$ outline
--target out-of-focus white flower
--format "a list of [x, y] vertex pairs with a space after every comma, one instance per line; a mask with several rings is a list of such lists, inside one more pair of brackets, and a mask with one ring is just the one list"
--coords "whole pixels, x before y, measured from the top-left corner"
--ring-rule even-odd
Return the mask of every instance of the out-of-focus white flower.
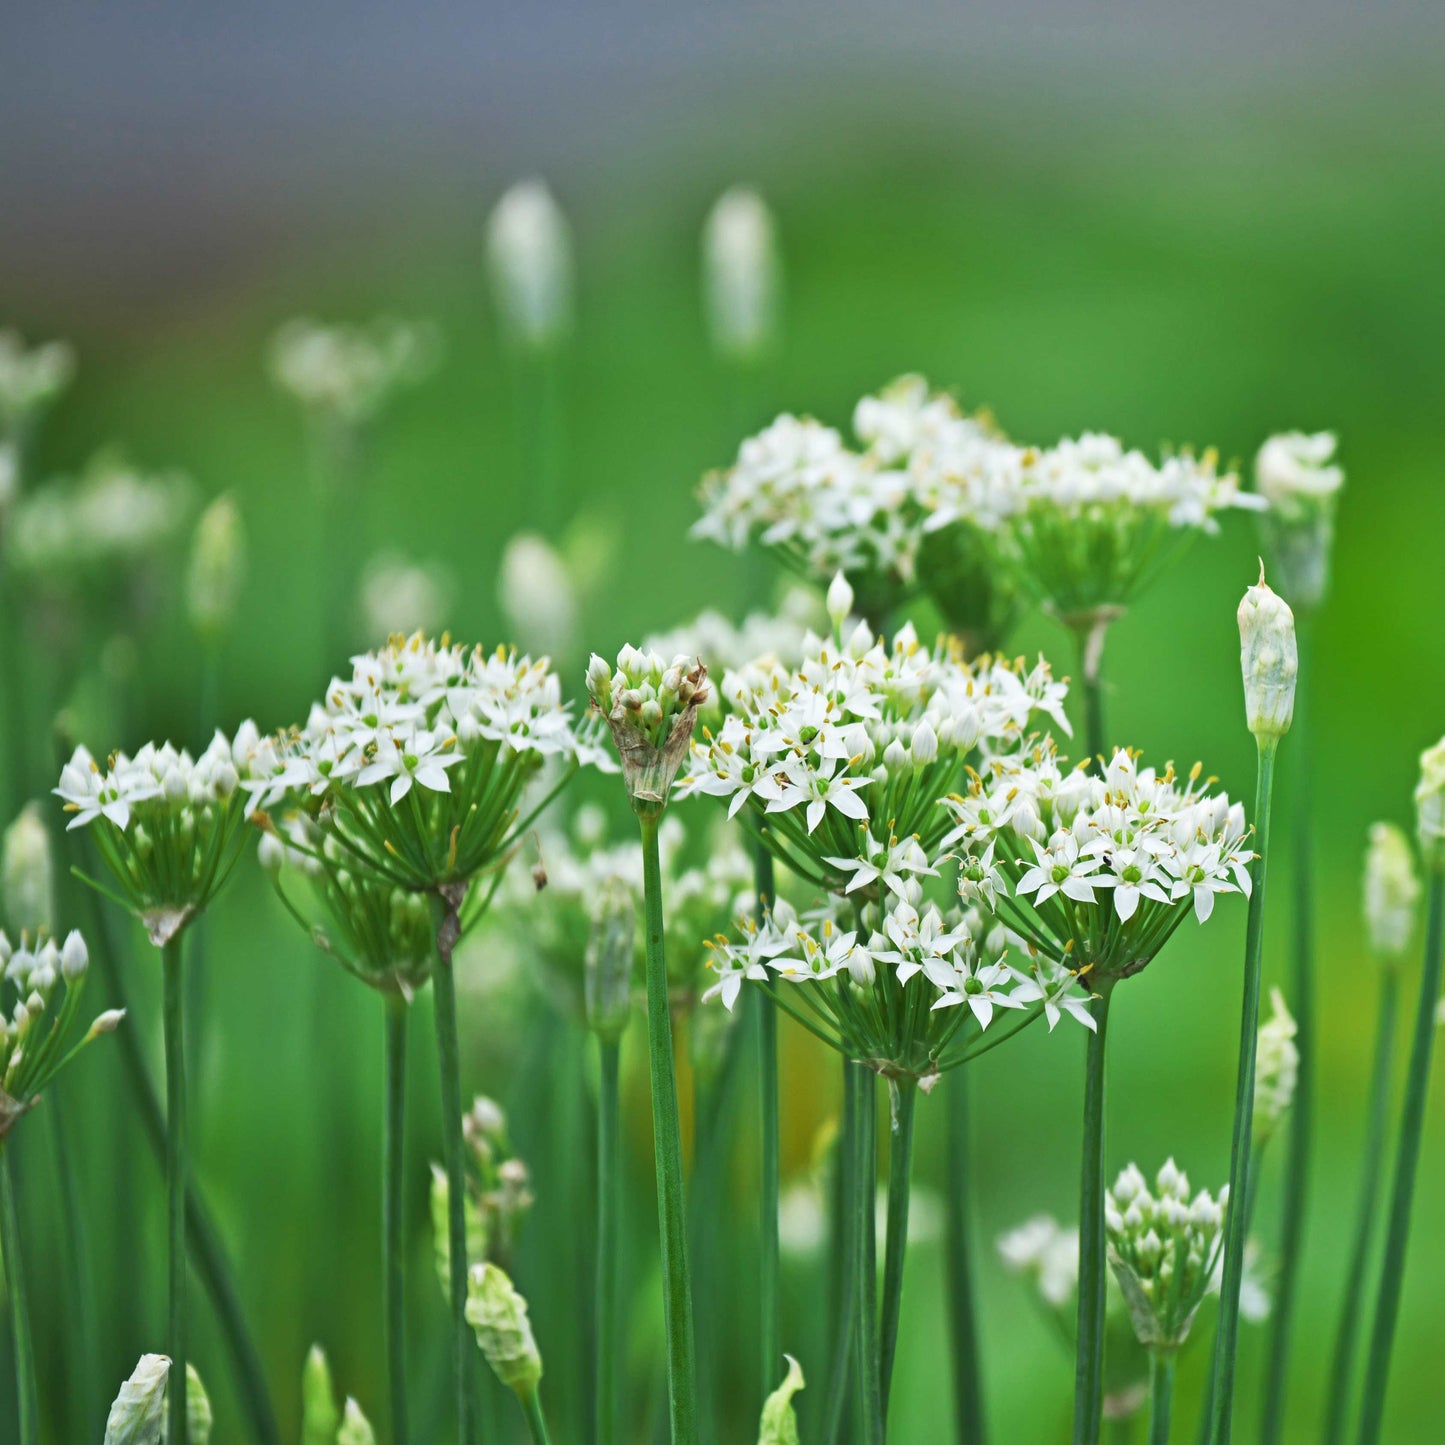
[[512, 636], [531, 653], [561, 660], [570, 657], [576, 642], [577, 606], [569, 572], [561, 557], [542, 536], [525, 531], [513, 537], [504, 551], [498, 575], [497, 594]]
[[1039, 1215], [999, 1237], [996, 1246], [1001, 1262], [1010, 1272], [1026, 1276], [1034, 1281], [1045, 1304], [1053, 1309], [1063, 1309], [1074, 1299], [1078, 1282], [1078, 1230], [1063, 1228], [1052, 1216]]
[[572, 326], [574, 277], [573, 244], [567, 219], [548, 187], [538, 178], [515, 183], [498, 201], [489, 219], [487, 229], [487, 256], [494, 298], [509, 336], [523, 347], [540, 350], [549, 348], [567, 336]]
[[[937, 1192], [926, 1187], [915, 1186], [911, 1191], [907, 1235], [907, 1244], [912, 1247], [936, 1244], [943, 1237], [944, 1215], [942, 1199]], [[887, 1187], [880, 1185], [875, 1196], [875, 1226], [880, 1255], [885, 1245], [887, 1229]]]
[[823, 624], [824, 616], [815, 591], [801, 585], [790, 588], [777, 612], [751, 612], [737, 625], [715, 609], [706, 609], [689, 622], [667, 632], [650, 636], [645, 643], [646, 650], [665, 656], [684, 654], [701, 658], [711, 676], [720, 677], [729, 672], [741, 672], [751, 665], [766, 666], [776, 661], [789, 668], [800, 664], [807, 639]]
[[69, 385], [75, 370], [74, 352], [68, 343], [57, 340], [27, 348], [21, 335], [13, 329], [0, 330], [0, 433], [18, 439], [30, 423]]
[[202, 513], [194, 537], [187, 580], [187, 601], [192, 623], [203, 639], [214, 640], [226, 630], [235, 614], [244, 582], [246, 566], [246, 540], [244, 523], [234, 497], [220, 496]]
[[49, 836], [37, 802], [27, 804], [6, 830], [0, 850], [0, 890], [3, 894], [4, 914], [7, 925], [13, 930], [31, 933], [54, 930], [54, 872]]
[[1271, 437], [1261, 449], [1256, 460], [1256, 482], [1259, 494], [1269, 503], [1261, 526], [1284, 593], [1294, 607], [1312, 610], [1321, 603], [1327, 590], [1337, 496], [1345, 476], [1335, 461], [1336, 439], [1332, 433], [1305, 434], [1296, 432]]
[[707, 318], [714, 349], [726, 361], [747, 363], [760, 357], [775, 340], [780, 287], [780, 270], [773, 217], [762, 197], [754, 190], [741, 186], [729, 189], [716, 201], [705, 222], [703, 237], [703, 260]]
[[1261, 448], [1256, 459], [1256, 477], [1259, 490], [1271, 507], [1285, 511], [1307, 503], [1334, 496], [1342, 487], [1344, 476], [1342, 468], [1334, 462], [1337, 438], [1331, 432], [1307, 433], [1292, 432], [1271, 436]]
[[1433, 873], [1445, 872], [1445, 737], [1439, 742], [1422, 753], [1420, 779], [1415, 792], [1417, 815], [1417, 832], [1425, 865]]
[[360, 586], [360, 608], [367, 638], [379, 640], [398, 634], [408, 636], [418, 632], [439, 632], [444, 626], [454, 590], [446, 570], [439, 563], [411, 562], [396, 553], [386, 552], [375, 556], [366, 564]]
[[1370, 827], [1364, 874], [1364, 915], [1371, 949], [1380, 960], [1392, 962], [1402, 957], [1410, 941], [1421, 889], [1410, 844], [1403, 830], [1388, 822], [1377, 822]]
[[784, 1188], [780, 1201], [779, 1228], [779, 1245], [784, 1255], [801, 1260], [816, 1258], [821, 1253], [829, 1235], [828, 1216], [821, 1193], [815, 1181], [800, 1180]]
[[1291, 729], [1298, 670], [1298, 653], [1293, 613], [1286, 602], [1267, 585], [1262, 569], [1258, 584], [1248, 588], [1237, 613], [1241, 642], [1241, 660], [1248, 730], [1261, 742], [1276, 742]]
[[312, 412], [352, 426], [373, 419], [400, 390], [418, 384], [434, 370], [441, 353], [441, 338], [433, 324], [382, 317], [362, 325], [326, 325], [304, 317], [284, 323], [271, 342], [269, 365], [274, 382]]
[[1299, 1052], [1295, 1041], [1297, 1026], [1279, 989], [1271, 989], [1271, 1014], [1259, 1028], [1256, 1057], [1256, 1075], [1253, 1114], [1253, 1141], [1256, 1148], [1262, 1147], [1273, 1137], [1293, 1103], [1298, 1078]]

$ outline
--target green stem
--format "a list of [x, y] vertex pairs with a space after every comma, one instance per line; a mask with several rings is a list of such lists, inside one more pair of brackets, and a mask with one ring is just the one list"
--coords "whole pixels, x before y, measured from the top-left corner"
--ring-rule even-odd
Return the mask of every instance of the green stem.
[[1315, 1026], [1310, 784], [1313, 768], [1309, 712], [1310, 644], [1312, 629], [1308, 619], [1302, 616], [1297, 631], [1300, 685], [1297, 691], [1291, 731], [1295, 773], [1293, 808], [1294, 852], [1294, 942], [1290, 1002], [1295, 1015], [1298, 1073], [1288, 1126], [1288, 1142], [1282, 1204], [1279, 1270], [1270, 1321], [1270, 1342], [1262, 1412], [1261, 1445], [1276, 1445], [1284, 1422], [1292, 1326], [1301, 1256], [1312, 1139], [1315, 1065]]
[[957, 1439], [960, 1445], [983, 1445], [986, 1435], [979, 1352], [979, 1336], [972, 1277], [969, 1234], [970, 1154], [966, 1071], [960, 1068], [947, 1084], [945, 1106], [949, 1134], [946, 1153], [945, 1236], [952, 1363]]
[[1102, 667], [1103, 654], [1109, 620], [1098, 620], [1077, 629], [1085, 710], [1085, 739], [1091, 761], [1104, 755], [1106, 737], [1103, 692]]
[[881, 1361], [877, 1298], [875, 1197], [876, 1187], [876, 1127], [875, 1074], [856, 1062], [857, 1116], [855, 1132], [853, 1206], [854, 1210], [855, 1288], [854, 1321], [859, 1407], [861, 1419], [861, 1445], [883, 1445], [885, 1438], [881, 1384]]
[[[760, 1174], [760, 1273], [762, 1391], [765, 1396], [776, 1382], [782, 1359], [779, 1223], [780, 1195], [780, 1139], [777, 1010], [773, 1000], [758, 990], [753, 1006], [756, 1014], [759, 1075], [761, 1169]], [[755, 884], [760, 908], [772, 905], [774, 890], [773, 857], [764, 844], [758, 842], [755, 857]]]
[[1099, 1438], [1103, 1401], [1103, 1356], [1106, 1291], [1106, 1259], [1104, 1222], [1105, 1108], [1107, 1026], [1114, 981], [1101, 982], [1091, 1007], [1096, 1026], [1089, 1038], [1086, 1059], [1080, 1205], [1079, 1278], [1074, 1435], [1075, 1445], [1095, 1445]]
[[539, 1395], [535, 1390], [526, 1398], [521, 1400], [522, 1409], [527, 1422], [532, 1445], [549, 1445], [549, 1437]]
[[620, 1265], [619, 1255], [622, 1190], [620, 1146], [620, 1045], [617, 1041], [599, 1040], [600, 1072], [598, 1146], [598, 1234], [596, 1366], [596, 1445], [616, 1445], [619, 1431], [618, 1410], [618, 1343], [622, 1327], [619, 1295]]
[[640, 813], [644, 874], [649, 1057], [652, 1097], [659, 1224], [663, 1270], [671, 1433], [673, 1445], [697, 1445], [696, 1368], [690, 1276], [688, 1265], [681, 1137], [665, 957], [657, 815]]
[[70, 1320], [69, 1330], [74, 1342], [76, 1411], [87, 1432], [98, 1417], [99, 1394], [95, 1322], [91, 1304], [92, 1278], [89, 1271], [88, 1231], [72, 1159], [62, 1089], [51, 1087], [47, 1100], [65, 1239], [67, 1243], [64, 1273]]
[[900, 1318], [904, 1267], [907, 1245], [915, 1116], [918, 1090], [911, 1080], [897, 1083], [897, 1101], [890, 1142], [887, 1223], [880, 1331], [880, 1388], [882, 1416], [887, 1421], [892, 1376]]
[[163, 946], [163, 1019], [167, 1096], [166, 1180], [169, 1251], [167, 1348], [171, 1361], [168, 1389], [169, 1405], [169, 1439], [177, 1441], [187, 1439], [187, 1311], [186, 1216], [185, 1203], [187, 1179], [184, 979], [181, 934], [177, 934]]
[[835, 1152], [837, 1164], [833, 1192], [833, 1212], [830, 1235], [836, 1262], [833, 1283], [835, 1292], [830, 1302], [835, 1331], [828, 1386], [824, 1399], [827, 1413], [822, 1438], [826, 1445], [835, 1445], [840, 1437], [847, 1394], [847, 1381], [854, 1340], [853, 1316], [857, 1251], [854, 1240], [856, 1220], [853, 1198], [858, 1122], [857, 1068], [845, 1057], [843, 1061], [843, 1111]]
[[1382, 972], [1380, 998], [1368, 1108], [1366, 1145], [1360, 1164], [1360, 1194], [1355, 1229], [1335, 1346], [1326, 1421], [1326, 1445], [1343, 1445], [1357, 1345], [1363, 1312], [1363, 1294], [1389, 1124], [1389, 1096], [1393, 1068], [1395, 1023], [1398, 1009], [1399, 973], [1392, 965]]
[[1402, 1113], [1388, 1227], [1365, 1383], [1359, 1445], [1375, 1445], [1380, 1437], [1388, 1375], [1402, 1289], [1408, 1232], [1421, 1144], [1442, 971], [1445, 960], [1445, 871], [1438, 867], [1431, 876], [1426, 948]]
[[405, 1445], [407, 1435], [405, 1295], [404, 1247], [405, 1099], [408, 1005], [399, 993], [385, 998], [385, 1102], [383, 1142], [383, 1193], [382, 1206], [385, 1340], [388, 1365], [389, 1398], [393, 1445]]
[[36, 1367], [30, 1327], [10, 1153], [0, 1140], [0, 1253], [3, 1257], [10, 1307], [18, 1403], [18, 1445], [40, 1445]]
[[1149, 1445], [1169, 1445], [1175, 1370], [1175, 1351], [1166, 1349], [1158, 1349], [1150, 1352], [1150, 1422]]
[[1256, 855], [1251, 865], [1252, 888], [1248, 911], [1236, 1100], [1231, 1153], [1230, 1202], [1226, 1231], [1224, 1270], [1217, 1329], [1215, 1370], [1217, 1383], [1213, 1396], [1211, 1435], [1214, 1445], [1227, 1445], [1231, 1435], [1235, 1373], [1237, 1361], [1239, 1305], [1251, 1189], [1250, 1168], [1266, 876], [1270, 838], [1271, 802], [1277, 741], [1265, 738], [1259, 740], [1257, 780], [1254, 816]]
[[470, 1328], [466, 1319], [468, 1261], [465, 1210], [466, 1191], [457, 1015], [452, 956], [459, 932], [459, 908], [466, 889], [449, 886], [442, 893], [444, 911], [437, 937], [438, 962], [433, 979], [444, 1155], [448, 1187], [449, 1299], [452, 1317], [453, 1365], [457, 1407], [457, 1438], [460, 1445], [472, 1445], [473, 1414]]

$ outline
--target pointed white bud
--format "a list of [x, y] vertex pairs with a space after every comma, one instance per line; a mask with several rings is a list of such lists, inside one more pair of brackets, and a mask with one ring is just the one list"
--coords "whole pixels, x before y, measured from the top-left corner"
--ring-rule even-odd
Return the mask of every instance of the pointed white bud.
[[87, 969], [89, 960], [87, 947], [81, 934], [76, 930], [71, 930], [66, 938], [61, 953], [61, 971], [66, 980], [76, 980], [83, 976]]
[[27, 804], [5, 832], [0, 860], [0, 881], [5, 917], [10, 928], [33, 933], [53, 928], [53, 867], [49, 837], [39, 806], [33, 802]]
[[1435, 873], [1445, 872], [1445, 737], [1422, 754], [1420, 780], [1415, 791], [1418, 836], [1426, 868]]
[[852, 610], [854, 602], [854, 591], [843, 572], [839, 571], [835, 575], [828, 588], [826, 596], [826, 609], [835, 626], [840, 628]]
[[704, 228], [703, 245], [704, 276], [709, 327], [714, 348], [723, 360], [746, 363], [766, 351], [774, 338], [779, 287], [778, 263], [772, 216], [762, 197], [750, 189], [736, 186], [723, 194], [710, 211]]
[[187, 579], [187, 602], [193, 627], [204, 640], [212, 641], [225, 631], [235, 614], [244, 582], [246, 563], [245, 529], [238, 506], [230, 495], [222, 495], [210, 504], [200, 518], [194, 536]]
[[511, 339], [529, 349], [544, 350], [564, 338], [572, 324], [573, 268], [572, 242], [567, 219], [547, 186], [539, 178], [516, 183], [499, 200], [488, 221], [487, 256], [495, 302]]
[[1369, 941], [1373, 952], [1383, 960], [1395, 960], [1403, 955], [1411, 939], [1420, 892], [1411, 846], [1403, 831], [1390, 823], [1378, 822], [1370, 828], [1364, 875], [1364, 913]]
[[1293, 615], [1288, 605], [1268, 587], [1261, 567], [1260, 582], [1247, 590], [1237, 613], [1241, 642], [1241, 659], [1248, 728], [1259, 741], [1276, 741], [1290, 730], [1298, 669], [1298, 656]]

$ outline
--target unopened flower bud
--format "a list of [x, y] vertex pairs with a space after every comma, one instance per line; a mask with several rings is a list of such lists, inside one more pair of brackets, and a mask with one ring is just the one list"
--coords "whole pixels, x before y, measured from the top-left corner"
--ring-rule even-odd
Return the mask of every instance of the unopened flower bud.
[[212, 641], [225, 632], [235, 614], [244, 580], [246, 561], [245, 530], [239, 509], [231, 496], [223, 495], [212, 502], [203, 513], [196, 527], [187, 580], [187, 602], [192, 623], [199, 635], [206, 641]]
[[53, 867], [49, 836], [38, 805], [32, 802], [27, 804], [5, 832], [0, 860], [0, 883], [6, 921], [12, 929], [34, 933], [53, 930]]
[[911, 748], [912, 759], [915, 767], [926, 767], [934, 761], [938, 754], [938, 738], [930, 724], [925, 719], [914, 732]]
[[635, 948], [635, 905], [631, 890], [622, 880], [614, 877], [604, 880], [595, 903], [585, 957], [585, 995], [586, 1017], [589, 1028], [605, 1041], [614, 1043], [620, 1040], [631, 1015], [631, 985]]
[[94, 1021], [91, 1026], [90, 1035], [94, 1037], [113, 1032], [123, 1020], [126, 1014], [126, 1009], [113, 1009], [102, 1012]]
[[839, 571], [835, 575], [827, 589], [826, 600], [826, 608], [829, 616], [836, 627], [840, 628], [852, 610], [854, 602], [854, 591], [843, 572]]
[[790, 1355], [785, 1355], [788, 1367], [786, 1377], [780, 1386], [768, 1396], [763, 1408], [758, 1445], [797, 1445], [800, 1438], [798, 1424], [791, 1398], [804, 1387], [804, 1378], [798, 1361]]
[[1445, 738], [1421, 755], [1421, 776], [1415, 792], [1418, 836], [1426, 868], [1435, 873], [1445, 872]]
[[354, 1398], [348, 1397], [345, 1402], [341, 1424], [335, 1436], [336, 1445], [375, 1445], [376, 1438], [373, 1428]]
[[1262, 569], [1259, 583], [1248, 589], [1238, 611], [1247, 724], [1252, 734], [1261, 742], [1274, 742], [1286, 734], [1291, 726], [1298, 667], [1298, 657], [1293, 615], [1288, 605], [1268, 587]]
[[340, 1423], [329, 1366], [324, 1352], [319, 1345], [313, 1345], [307, 1356], [302, 1373], [302, 1439], [305, 1443], [335, 1440]]
[[1408, 946], [1413, 928], [1420, 890], [1410, 843], [1403, 831], [1392, 824], [1378, 821], [1370, 828], [1364, 875], [1364, 915], [1371, 949], [1381, 960], [1392, 961], [1401, 957]]
[[704, 275], [709, 328], [714, 348], [722, 359], [735, 362], [754, 361], [771, 344], [775, 332], [778, 285], [778, 264], [772, 216], [760, 195], [749, 189], [735, 186], [720, 197], [707, 217], [703, 240]]
[[533, 1336], [525, 1300], [516, 1290], [506, 1273], [495, 1264], [488, 1262], [474, 1266], [469, 1272], [466, 1317], [475, 1331], [480, 1349], [500, 1381], [525, 1402], [533, 1396], [543, 1372], [542, 1361]]
[[89, 962], [87, 946], [78, 930], [71, 930], [65, 939], [60, 958], [62, 975], [68, 980], [77, 980], [85, 974]]
[[1282, 993], [1276, 988], [1271, 990], [1271, 1016], [1259, 1027], [1256, 1058], [1256, 1076], [1253, 1115], [1253, 1139], [1255, 1147], [1261, 1147], [1271, 1139], [1292, 1105], [1298, 1077], [1299, 1054], [1295, 1040], [1297, 1026], [1287, 1007]]
[[164, 1429], [167, 1385], [171, 1363], [167, 1355], [147, 1354], [142, 1356], [131, 1375], [123, 1384], [109, 1411], [105, 1436], [106, 1441], [147, 1440], [161, 1440]]
[[272, 832], [264, 832], [257, 846], [257, 859], [262, 869], [274, 878], [281, 870], [286, 860], [286, 849], [280, 838]]
[[509, 624], [509, 632], [519, 646], [534, 654], [559, 659], [572, 655], [576, 640], [577, 605], [570, 573], [562, 558], [542, 536], [525, 532], [515, 535], [505, 549], [498, 574], [497, 597]]
[[500, 199], [488, 220], [487, 257], [495, 301], [510, 338], [528, 349], [545, 350], [563, 338], [571, 328], [573, 281], [572, 241], [567, 220], [549, 189], [540, 179], [515, 183]]

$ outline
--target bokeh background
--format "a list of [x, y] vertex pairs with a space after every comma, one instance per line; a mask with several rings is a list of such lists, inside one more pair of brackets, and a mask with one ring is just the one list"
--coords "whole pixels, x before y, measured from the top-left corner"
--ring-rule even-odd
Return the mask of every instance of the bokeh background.
[[[1375, 987], [1358, 920], [1358, 865], [1370, 820], [1407, 821], [1418, 752], [1445, 729], [1444, 536], [1444, 24], [1432, 6], [1009, 4], [537, 5], [65, 6], [11, 0], [0, 62], [0, 323], [75, 342], [80, 375], [42, 435], [33, 474], [65, 473], [114, 440], [142, 464], [183, 469], [201, 498], [232, 491], [251, 537], [249, 578], [222, 669], [217, 722], [296, 720], [340, 659], [322, 656], [320, 607], [383, 550], [438, 565], [451, 581], [447, 620], [460, 638], [499, 639], [498, 559], [523, 527], [585, 540], [584, 624], [568, 680], [580, 694], [582, 650], [607, 650], [712, 606], [741, 615], [768, 576], [687, 538], [698, 478], [779, 409], [845, 424], [858, 394], [917, 369], [1032, 441], [1094, 427], [1148, 448], [1192, 441], [1246, 462], [1271, 430], [1335, 428], [1349, 477], [1314, 667], [1321, 1049], [1317, 1152], [1286, 1439], [1316, 1440], [1355, 1191]], [[379, 1293], [380, 1007], [308, 947], [249, 867], [218, 906], [206, 938], [194, 1163], [221, 1221], [287, 1429], [294, 1427], [305, 1347], [324, 1340], [342, 1386], [382, 1419]], [[164, 1261], [160, 1177], [127, 1115], [119, 1068], [98, 1047], [60, 1085], [86, 1213], [83, 1242], [59, 1227], [48, 1132], [31, 1127], [16, 1141], [50, 1439], [98, 1440], [101, 1417], [83, 1415], [62, 1281], [80, 1263], [91, 1276], [104, 1398], [162, 1333]], [[1040, 1209], [1074, 1218], [1082, 1039], [1028, 1036], [976, 1065], [976, 1205], [988, 1409], [999, 1441], [1066, 1438], [1071, 1365], [1025, 1288], [994, 1261], [997, 1233]], [[1244, 908], [1225, 905], [1207, 931], [1187, 930], [1115, 1010], [1109, 1125], [1110, 1168], [1176, 1155], [1200, 1184], [1227, 1174]], [[1249, 796], [1254, 752], [1242, 719], [1233, 608], [1256, 569], [1257, 539], [1246, 516], [1188, 554], [1109, 641], [1110, 731], [1156, 758], [1203, 759], [1233, 795]], [[358, 321], [380, 312], [435, 321], [446, 345], [441, 369], [391, 408], [319, 550], [301, 418], [264, 373], [267, 339], [292, 314]], [[485, 215], [510, 181], [545, 174], [573, 221], [579, 274], [576, 334], [562, 362], [563, 508], [544, 519], [517, 426], [516, 385], [482, 274]], [[77, 716], [96, 750], [162, 735], [197, 742], [200, 654], [171, 586], [139, 627], [118, 610], [95, 622], [95, 643], [126, 635], [59, 698], [41, 634], [0, 683], [23, 692], [34, 756], [47, 757], [50, 711], [78, 689]], [[485, 939], [466, 958], [462, 997], [465, 1086], [508, 1101], [540, 1192], [518, 1279], [532, 1293], [591, 1217], [584, 1172], [548, 1177], [546, 1072], [523, 1025], [546, 1005], [500, 987]], [[699, 227], [717, 193], [739, 180], [758, 186], [776, 211], [786, 272], [781, 346], [745, 389], [730, 386], [709, 352], [700, 299]], [[1401, 1444], [1439, 1439], [1445, 1127], [1434, 1089], [1385, 1438]], [[937, 1237], [924, 1235], [910, 1257], [893, 1437], [904, 1445], [947, 1438], [951, 1408]], [[411, 1295], [417, 1399], [445, 1399], [445, 1326], [431, 1262], [425, 1160], [439, 1155], [427, 1024], [414, 1020]], [[638, 1441], [655, 1331], [645, 1073], [630, 1081]], [[836, 1100], [836, 1070], [790, 1035], [783, 1082], [785, 1183], [804, 1171]], [[791, 1264], [783, 1334], [820, 1388], [825, 1297], [815, 1265]], [[213, 1391], [220, 1445], [244, 1438], [212, 1325], [200, 1302], [195, 1355]], [[748, 1115], [726, 1196], [745, 1301], [751, 1195]], [[750, 1314], [737, 1301], [711, 1357], [723, 1381], [751, 1381]], [[583, 1327], [565, 1293], [533, 1302], [545, 1351], [564, 1361]], [[942, 1116], [923, 1102], [918, 1179], [940, 1189]], [[1279, 863], [1266, 971], [1284, 978], [1288, 864]], [[716, 1439], [752, 1439], [752, 1397], [725, 1390]], [[1263, 1334], [1245, 1336], [1240, 1430], [1250, 1437]], [[1072, 667], [1063, 634], [1035, 615], [1016, 639]], [[1204, 1349], [1182, 1366], [1179, 1438], [1189, 1433]], [[132, 987], [154, 1006], [159, 975], [133, 939]], [[558, 1438], [586, 1439], [558, 1368]], [[1273, 1235], [1279, 1157], [1264, 1179], [1260, 1233]], [[0, 1439], [13, 1422], [8, 1355], [0, 1371]], [[158, 1008], [133, 1017], [158, 1067]]]

